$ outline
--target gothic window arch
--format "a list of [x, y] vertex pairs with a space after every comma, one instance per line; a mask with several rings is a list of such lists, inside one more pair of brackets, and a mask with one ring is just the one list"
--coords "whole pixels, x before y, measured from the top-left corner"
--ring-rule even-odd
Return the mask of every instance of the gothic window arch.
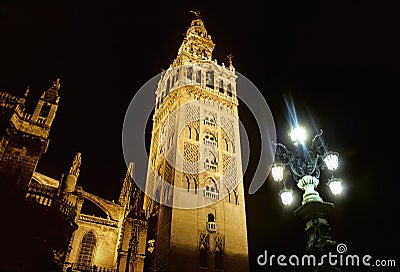
[[216, 125], [216, 119], [215, 114], [210, 113], [212, 112], [207, 112], [205, 115], [204, 119], [204, 123], [205, 125], [209, 125], [215, 127]]
[[214, 179], [210, 177], [208, 177], [205, 181], [205, 185], [206, 191], [209, 191], [218, 193], [218, 187]]
[[217, 162], [216, 155], [213, 151], [209, 151], [205, 158], [204, 165], [205, 169], [216, 171], [217, 169]]
[[204, 195], [206, 198], [210, 198], [216, 200], [220, 199], [219, 198], [219, 190], [217, 185], [214, 179], [210, 177], [209, 177], [205, 180], [204, 185]]
[[86, 268], [88, 268], [92, 266], [94, 254], [96, 249], [97, 244], [97, 240], [95, 235], [93, 231], [89, 231], [83, 235], [80, 246], [77, 263], [78, 263], [79, 267]]
[[217, 163], [216, 159], [216, 155], [213, 151], [209, 151], [208, 154], [207, 159], [206, 157], [206, 161], [210, 163], [215, 164]]

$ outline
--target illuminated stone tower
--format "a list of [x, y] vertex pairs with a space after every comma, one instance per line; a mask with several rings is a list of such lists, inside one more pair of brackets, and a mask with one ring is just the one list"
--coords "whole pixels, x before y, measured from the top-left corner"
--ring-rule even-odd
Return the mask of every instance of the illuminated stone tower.
[[228, 65], [220, 65], [211, 57], [215, 45], [206, 30], [198, 12], [186, 33], [175, 59], [168, 69], [163, 72], [156, 91], [156, 105], [154, 115], [144, 205], [148, 220], [147, 256], [145, 262], [145, 271], [248, 271], [248, 250], [244, 192], [242, 177], [242, 169], [236, 89], [236, 76], [230, 55]]

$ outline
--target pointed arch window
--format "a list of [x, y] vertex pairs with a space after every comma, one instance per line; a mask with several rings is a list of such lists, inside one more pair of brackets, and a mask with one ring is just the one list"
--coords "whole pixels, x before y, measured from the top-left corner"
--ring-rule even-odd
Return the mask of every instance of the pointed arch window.
[[219, 194], [217, 185], [215, 181], [210, 177], [208, 177], [205, 182], [204, 195], [205, 197], [210, 198], [216, 200], [220, 199], [219, 198]]
[[207, 144], [217, 147], [217, 140], [215, 135], [209, 134], [205, 134], [203, 142], [206, 144]]
[[92, 265], [94, 254], [96, 247], [97, 243], [95, 234], [91, 231], [88, 231], [83, 237], [81, 243], [77, 262], [79, 267], [84, 268], [89, 267]]

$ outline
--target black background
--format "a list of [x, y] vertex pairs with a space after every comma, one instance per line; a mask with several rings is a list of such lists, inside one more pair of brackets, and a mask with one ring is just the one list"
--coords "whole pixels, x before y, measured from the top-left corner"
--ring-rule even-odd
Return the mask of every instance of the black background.
[[[189, 10], [200, 10], [206, 27], [216, 45], [213, 57], [227, 64], [227, 54], [232, 53], [235, 69], [253, 82], [264, 95], [274, 117], [279, 141], [288, 143], [287, 132], [289, 128], [285, 99], [293, 100], [299, 120], [311, 130], [322, 128], [330, 149], [340, 152], [340, 174], [346, 183], [344, 195], [334, 200], [325, 187], [320, 185], [320, 193], [325, 200], [334, 201], [336, 207], [330, 220], [335, 240], [347, 244], [349, 254], [369, 254], [375, 259], [398, 259], [398, 197], [399, 193], [397, 147], [399, 71], [398, 10], [393, 3], [360, 1], [239, 1], [114, 1], [2, 0], [0, 4], [0, 89], [21, 96], [29, 85], [28, 105], [34, 106], [41, 93], [57, 78], [61, 79], [60, 104], [52, 129], [49, 149], [40, 162], [37, 170], [54, 178], [60, 178], [63, 171], [67, 171], [76, 152], [82, 152], [82, 168], [78, 182], [85, 190], [109, 199], [117, 199], [126, 170], [122, 152], [121, 133], [125, 112], [136, 91], [149, 80], [172, 62], [194, 15]], [[269, 179], [256, 194], [246, 196], [247, 220], [251, 271], [285, 271], [278, 266], [259, 268], [255, 259], [266, 250], [271, 254], [302, 254], [307, 241], [303, 224], [292, 212], [294, 208], [282, 208], [278, 195], [279, 186]], [[256, 165], [259, 142], [258, 133], [250, 133], [252, 146], [251, 163], [245, 174], [246, 192]], [[251, 118], [241, 106], [241, 117], [250, 131], [258, 131]], [[360, 267], [361, 271], [378, 271], [376, 267]], [[297, 206], [302, 193], [297, 189]], [[355, 267], [342, 270], [356, 271]], [[392, 267], [382, 271], [395, 271]]]

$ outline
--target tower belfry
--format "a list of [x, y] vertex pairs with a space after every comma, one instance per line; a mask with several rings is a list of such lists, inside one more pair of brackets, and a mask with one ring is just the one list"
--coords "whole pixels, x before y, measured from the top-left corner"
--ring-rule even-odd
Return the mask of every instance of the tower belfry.
[[192, 63], [199, 63], [205, 60], [211, 61], [212, 57], [212, 52], [215, 46], [210, 36], [204, 26], [203, 22], [200, 18], [200, 12], [193, 12], [196, 14], [196, 18], [192, 20], [191, 24], [184, 36], [183, 41], [179, 49], [177, 56], [172, 65], [174, 67], [175, 67]]
[[169, 68], [162, 73], [156, 92], [156, 105], [153, 117], [153, 125], [146, 184], [146, 196], [143, 204], [149, 222], [147, 238], [149, 250], [145, 262], [145, 270], [156, 271], [248, 271], [248, 247], [239, 128], [238, 109], [238, 100], [236, 94], [236, 75], [230, 54], [228, 68], [212, 59], [212, 53], [215, 46], [204, 25], [199, 12], [193, 12], [195, 16], [190, 25], [178, 50], [177, 56]]

